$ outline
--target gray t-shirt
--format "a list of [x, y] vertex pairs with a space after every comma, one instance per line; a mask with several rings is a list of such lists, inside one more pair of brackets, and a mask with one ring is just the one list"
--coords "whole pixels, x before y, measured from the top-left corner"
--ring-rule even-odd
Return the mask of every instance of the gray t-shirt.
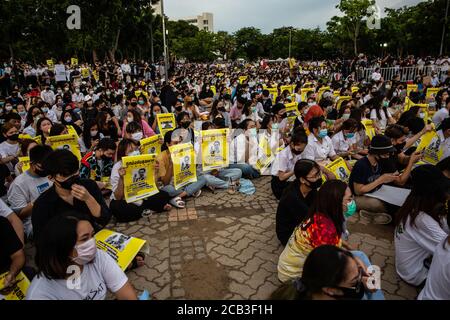
[[[8, 191], [8, 202], [12, 209], [17, 215], [23, 209], [30, 203], [35, 201], [41, 194], [51, 187], [53, 183], [46, 177], [32, 176], [28, 170], [17, 177], [12, 183]], [[23, 220], [24, 230], [27, 236], [30, 236], [32, 232], [31, 215]]]
[[104, 300], [108, 289], [114, 293], [121, 289], [127, 282], [128, 278], [115, 261], [105, 251], [97, 250], [96, 257], [92, 262], [85, 265], [81, 274], [79, 283], [80, 289], [71, 289], [71, 281], [66, 279], [50, 280], [40, 274], [34, 278], [27, 292], [26, 300]]

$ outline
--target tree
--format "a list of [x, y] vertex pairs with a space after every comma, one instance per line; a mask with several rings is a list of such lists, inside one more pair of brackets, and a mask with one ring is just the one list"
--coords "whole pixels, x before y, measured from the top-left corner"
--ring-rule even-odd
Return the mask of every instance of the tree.
[[233, 53], [232, 57], [233, 59], [240, 58], [245, 58], [251, 61], [255, 60], [262, 55], [263, 49], [261, 46], [264, 40], [264, 37], [259, 29], [252, 27], [247, 27], [239, 30], [234, 33], [234, 37], [236, 42], [236, 49]]
[[347, 27], [348, 33], [351, 37], [353, 41], [354, 47], [354, 54], [357, 55], [358, 53], [358, 48], [357, 43], [360, 32], [362, 20], [364, 18], [367, 16], [367, 12], [369, 7], [375, 4], [375, 0], [340, 0], [340, 3], [335, 7], [345, 14], [345, 16], [339, 18], [341, 24]]

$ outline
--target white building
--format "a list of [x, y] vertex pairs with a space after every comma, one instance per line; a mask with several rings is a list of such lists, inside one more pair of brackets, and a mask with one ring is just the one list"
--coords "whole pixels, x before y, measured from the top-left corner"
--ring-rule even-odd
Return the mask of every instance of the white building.
[[155, 15], [161, 15], [162, 10], [161, 9], [161, 1], [159, 0], [151, 0], [151, 3], [152, 7], [154, 10]]
[[187, 17], [176, 19], [178, 20], [182, 20], [187, 22], [198, 27], [199, 30], [203, 30], [207, 31], [214, 32], [213, 15], [212, 13], [201, 13], [203, 14], [197, 16]]

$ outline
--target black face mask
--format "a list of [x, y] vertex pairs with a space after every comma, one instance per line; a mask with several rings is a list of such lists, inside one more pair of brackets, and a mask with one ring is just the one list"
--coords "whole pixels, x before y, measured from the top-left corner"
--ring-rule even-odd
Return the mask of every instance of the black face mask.
[[182, 110], [182, 106], [179, 106], [175, 107], [175, 108], [177, 112], [181, 112]]
[[403, 143], [395, 145], [395, 147], [398, 153], [401, 153], [405, 147], [406, 143], [407, 142], [403, 142]]
[[111, 158], [104, 155], [102, 155], [101, 158], [104, 162], [111, 161]]
[[67, 190], [71, 190], [73, 184], [79, 184], [80, 180], [80, 177], [77, 175], [70, 178], [63, 182], [58, 182], [61, 187], [62, 188]]
[[18, 141], [19, 139], [19, 134], [13, 134], [15, 135], [8, 136], [8, 139], [12, 141]]
[[131, 106], [136, 107], [137, 106], [137, 102], [131, 102]]
[[336, 299], [341, 300], [361, 300], [364, 296], [365, 291], [362, 282], [358, 282], [354, 288], [352, 288], [336, 287], [339, 289], [343, 292], [343, 296], [332, 296]]
[[217, 110], [221, 112], [225, 112], [226, 111], [225, 107], [221, 107], [217, 109]]
[[377, 163], [380, 165], [383, 172], [395, 172], [396, 170], [396, 166], [395, 159], [391, 158], [393, 157], [385, 158], [378, 157], [377, 159]]
[[304, 151], [298, 151], [294, 149], [296, 148], [291, 148], [291, 152], [295, 155], [299, 155]]
[[191, 123], [190, 121], [184, 121], [186, 122], [182, 122], [181, 125], [184, 129], [190, 128], [189, 127]]
[[279, 116], [283, 119], [287, 118], [287, 114], [285, 113]]
[[48, 176], [46, 172], [43, 170], [36, 169], [34, 170], [37, 175], [41, 177], [46, 177]]
[[322, 185], [322, 179], [320, 178], [317, 180], [313, 182], [312, 182], [305, 178], [305, 179], [308, 183], [309, 185], [307, 186], [313, 190], [316, 190], [320, 188]]

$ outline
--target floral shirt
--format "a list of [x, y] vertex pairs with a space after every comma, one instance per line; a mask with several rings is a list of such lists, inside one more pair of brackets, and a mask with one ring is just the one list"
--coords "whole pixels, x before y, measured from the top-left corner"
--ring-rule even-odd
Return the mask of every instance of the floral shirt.
[[102, 181], [102, 178], [110, 177], [113, 165], [113, 161], [114, 160], [110, 159], [106, 161], [102, 160], [100, 161], [96, 159], [95, 155], [95, 151], [91, 151], [84, 156], [81, 161], [80, 176], [83, 179], [90, 179], [96, 181]]

